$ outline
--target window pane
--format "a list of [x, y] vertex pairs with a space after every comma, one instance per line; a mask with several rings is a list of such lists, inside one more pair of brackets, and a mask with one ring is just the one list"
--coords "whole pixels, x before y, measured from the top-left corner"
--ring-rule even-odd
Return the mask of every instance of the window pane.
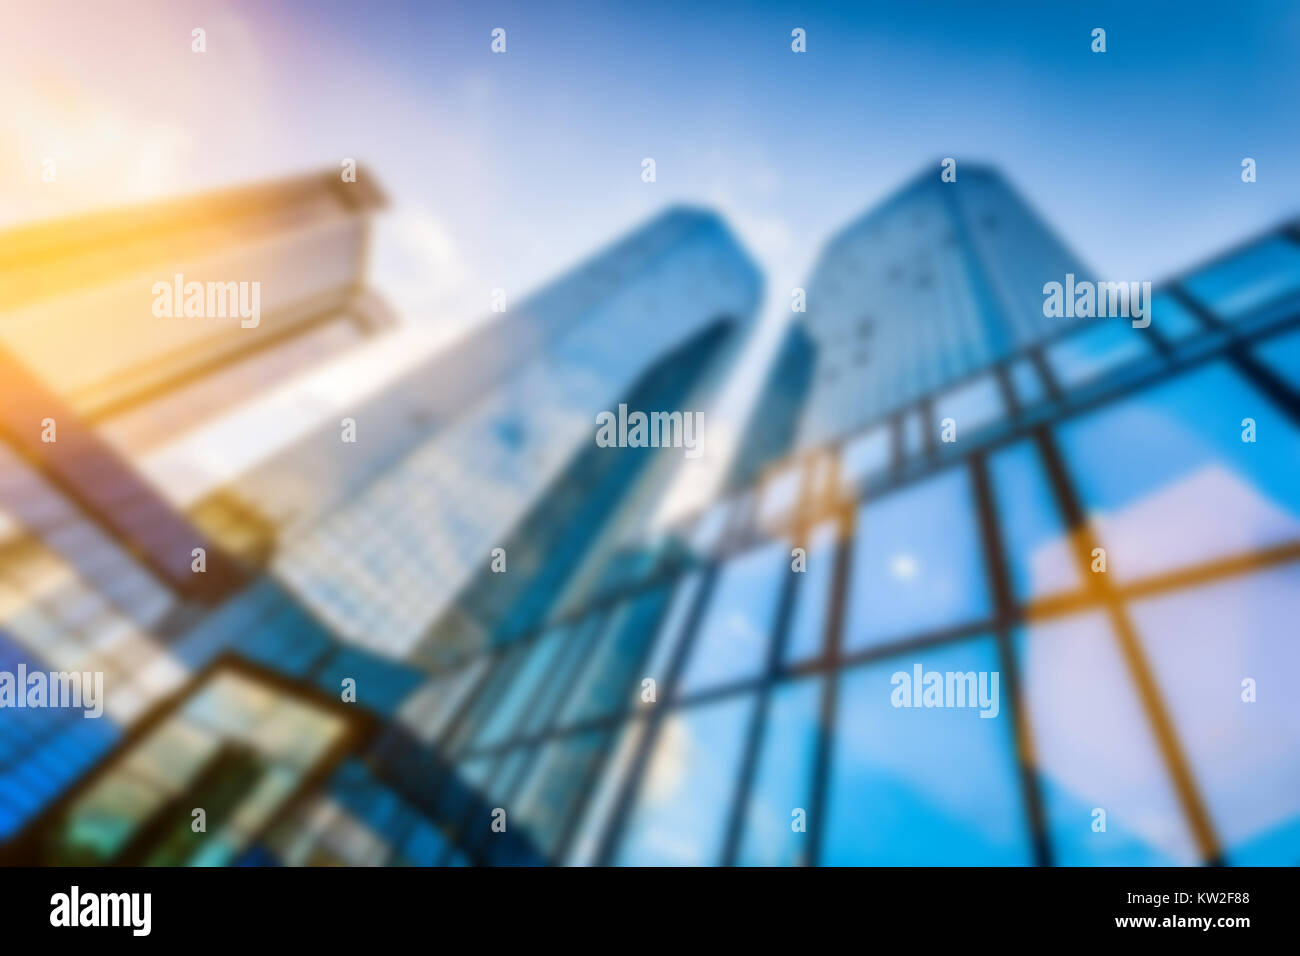
[[490, 746], [504, 741], [510, 733], [522, 712], [532, 700], [541, 682], [549, 672], [565, 637], [562, 631], [555, 631], [543, 637], [528, 650], [526, 659], [507, 689], [503, 698], [497, 701], [481, 732], [475, 742], [475, 746]]
[[925, 424], [920, 412], [916, 411], [903, 416], [903, 448], [905, 458], [911, 458], [919, 455], [924, 446], [924, 432]]
[[440, 675], [428, 682], [423, 689], [412, 695], [404, 704], [398, 719], [420, 739], [427, 743], [439, 736], [464, 703], [490, 665], [489, 658], [481, 656], [456, 671]]
[[1150, 354], [1150, 349], [1140, 330], [1132, 328], [1127, 320], [1099, 319], [1088, 328], [1062, 339], [1045, 350], [1045, 358], [1060, 384], [1065, 388], [1078, 386], [1124, 364]]
[[975, 523], [973, 497], [966, 469], [954, 468], [865, 505], [859, 510], [850, 584], [847, 649], [853, 651], [894, 639], [985, 618], [989, 612], [984, 563]]
[[1043, 399], [1045, 395], [1045, 389], [1038, 372], [1031, 361], [1023, 358], [1009, 365], [1009, 372], [1013, 387], [1020, 405], [1025, 408], [1031, 407]]
[[610, 624], [596, 649], [588, 655], [591, 659], [580, 682], [569, 691], [560, 721], [561, 726], [607, 716], [629, 707], [639, 698], [633, 695], [647, 647], [654, 633], [653, 625], [664, 599], [664, 591], [655, 588], [623, 604], [611, 618]]
[[1156, 293], [1152, 298], [1152, 327], [1169, 341], [1177, 341], [1203, 331], [1203, 325], [1189, 310], [1169, 293]]
[[1031, 441], [1023, 440], [997, 453], [989, 461], [989, 471], [1013, 594], [1019, 602], [1076, 588], [1081, 584], [1070, 540], [1043, 470], [1038, 451]]
[[[1058, 433], [1062, 450], [1083, 503], [1108, 551], [1109, 572], [1125, 580], [1292, 540], [1300, 534], [1300, 432], [1256, 389], [1225, 364], [1215, 364], [1060, 426]], [[1242, 442], [1242, 418], [1256, 420], [1258, 442]]]
[[933, 406], [933, 428], [938, 431], [944, 418], [952, 418], [956, 424], [958, 435], [968, 434], [985, 425], [1005, 417], [1006, 410], [996, 378], [988, 373], [937, 398]]
[[760, 522], [767, 524], [777, 522], [788, 516], [798, 502], [800, 487], [803, 475], [802, 465], [793, 465], [786, 468], [765, 484], [760, 507]]
[[726, 526], [731, 507], [731, 502], [725, 501], [712, 506], [700, 516], [696, 524], [690, 533], [690, 541], [693, 548], [700, 552], [710, 552], [717, 544]]
[[690, 693], [723, 683], [755, 677], [764, 670], [778, 600], [786, 578], [791, 572], [789, 548], [784, 541], [776, 541], [750, 551], [731, 560], [720, 569], [681, 682], [680, 693]]
[[537, 734], [548, 728], [553, 721], [553, 717], [586, 667], [594, 641], [600, 636], [604, 619], [601, 612], [596, 612], [585, 617], [580, 624], [567, 629], [564, 641], [564, 650], [557, 656], [555, 669], [544, 682], [543, 698], [539, 704], [523, 715], [521, 734]]
[[1219, 264], [1213, 265], [1183, 281], [1184, 288], [1219, 318], [1230, 320], [1240, 319], [1253, 310], [1300, 289], [1300, 247], [1279, 237], [1272, 236]]
[[795, 831], [793, 811], [801, 808], [807, 815], [812, 789], [812, 765], [819, 737], [822, 682], [821, 677], [810, 677], [782, 685], [773, 691], [764, 729], [764, 737], [745, 817], [745, 827], [738, 860], [742, 865], [775, 866], [801, 865], [807, 862], [808, 832]]
[[[1023, 694], [1055, 864], [1067, 866], [1095, 865], [1116, 866], [1175, 865], [1196, 863], [1196, 850], [1175, 793], [1128, 672], [1104, 614], [1094, 613], [1031, 626], [1016, 636]], [[1094, 830], [1095, 809], [1105, 811], [1105, 832]]]
[[744, 739], [753, 709], [754, 695], [748, 694], [674, 712], [665, 719], [641, 785], [640, 797], [626, 827], [617, 862], [621, 865], [718, 865], [734, 795]]
[[[982, 639], [855, 668], [842, 674], [836, 719], [823, 864], [830, 865], [1016, 865], [1032, 863], [1027, 821], [1021, 800], [1013, 742], [1013, 714], [999, 678], [997, 695], [992, 695], [992, 673], [999, 669], [994, 641]], [[997, 717], [983, 718], [979, 707], [895, 707], [894, 673], [901, 672], [911, 678], [918, 663], [924, 672], [984, 672], [989, 700], [998, 700]]]
[[601, 841], [621, 785], [629, 769], [646, 722], [639, 718], [624, 725], [612, 753], [607, 760], [588, 802], [585, 806], [575, 835], [568, 851], [567, 865], [594, 865], [597, 861]]
[[887, 468], [891, 460], [892, 439], [889, 425], [882, 425], [871, 429], [864, 434], [846, 443], [843, 449], [841, 463], [842, 482], [846, 493], [852, 494], [860, 482], [870, 476]]
[[783, 664], [795, 664], [822, 654], [837, 551], [837, 525], [833, 521], [820, 524], [814, 532], [807, 554], [806, 570], [798, 576], [788, 634], [783, 655]]
[[668, 676], [668, 668], [684, 633], [687, 618], [694, 606], [702, 579], [700, 572], [693, 572], [679, 580], [674, 592], [671, 605], [658, 628], [650, 658], [644, 669], [644, 676], [655, 680], [658, 688], [662, 688]]
[[1300, 330], [1296, 330], [1267, 340], [1254, 349], [1254, 354], [1266, 365], [1294, 389], [1300, 392]]
[[[1300, 566], [1293, 564], [1201, 588], [1150, 599], [1134, 605], [1133, 616], [1173, 722], [1230, 862], [1237, 865], [1294, 865], [1300, 857], [1300, 711], [1291, 685], [1293, 675], [1300, 673], [1300, 643], [1296, 639], [1295, 621], [1300, 620]], [[1246, 702], [1245, 679], [1254, 680], [1254, 701]]]
[[514, 821], [521, 825], [531, 842], [547, 857], [556, 852], [567, 822], [585, 791], [587, 779], [611, 734], [607, 729], [582, 733], [546, 744], [518, 798], [513, 803]]

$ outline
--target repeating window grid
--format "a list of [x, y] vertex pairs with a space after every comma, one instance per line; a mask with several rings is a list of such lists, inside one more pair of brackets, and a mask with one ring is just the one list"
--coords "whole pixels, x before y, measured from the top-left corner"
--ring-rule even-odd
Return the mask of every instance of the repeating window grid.
[[[770, 664], [761, 677], [676, 697], [670, 682], [664, 701], [648, 717], [637, 707], [539, 736], [505, 741], [493, 748], [502, 766], [510, 750], [572, 739], [595, 730], [610, 730], [608, 750], [612, 750], [624, 731], [640, 718], [647, 724], [622, 782], [596, 858], [605, 862], [612, 860], [655, 742], [654, 727], [666, 714], [720, 699], [755, 693], [759, 702], [747, 731], [740, 782], [727, 814], [727, 841], [722, 863], [734, 857], [761, 732], [767, 700], [776, 686], [809, 674], [825, 674], [823, 720], [827, 740], [814, 767], [811, 789], [815, 808], [832, 769], [826, 760], [834, 733], [834, 699], [836, 679], [844, 669], [904, 652], [963, 641], [987, 631], [994, 634], [1009, 686], [1014, 734], [1029, 831], [1037, 864], [1051, 864], [1052, 853], [1036, 777], [1027, 755], [1032, 733], [1020, 699], [1018, 667], [1009, 640], [1013, 626], [1098, 608], [1120, 615], [1132, 599], [1240, 572], [1244, 562], [1238, 557], [1181, 570], [1177, 575], [1110, 586], [1101, 594], [1091, 591], [1092, 574], [1081, 551], [1085, 586], [1077, 591], [1017, 602], [1010, 594], [996, 513], [988, 490], [987, 455], [1025, 434], [1022, 430], [973, 450], [959, 466], [972, 470], [976, 499], [974, 505], [985, 550], [985, 564], [995, 608], [993, 619], [970, 621], [939, 633], [922, 634], [844, 655], [840, 650], [845, 582], [853, 543], [852, 516], [856, 509], [839, 506], [840, 521], [849, 528], [837, 553], [838, 567], [827, 616], [828, 654], [790, 667], [780, 662], [779, 652], [802, 575], [791, 574], [783, 589], [781, 607], [768, 638]], [[1157, 736], [1207, 863], [1222, 856], [1178, 743], [1150, 674], [1138, 676], [1148, 717], [1156, 724]], [[734, 523], [704, 567], [709, 581], [698, 593], [685, 638], [676, 654], [675, 681], [690, 654], [718, 567], [732, 555], [766, 536]], [[1076, 497], [1062, 468], [1052, 482], [1058, 508], [1078, 514]], [[1145, 671], [1132, 629], [1121, 617], [1119, 631], [1129, 667]], [[1247, 562], [1247, 566], [1300, 559], [1300, 541]], [[826, 835], [818, 832], [822, 813], [810, 812], [809, 861], [816, 862], [816, 848]], [[1027, 354], [1042, 375], [1050, 393], [1060, 390], [1041, 361], [1041, 347]], [[1282, 383], [1274, 382], [1269, 397], [1294, 407], [1298, 397]], [[1192, 362], [1171, 360], [1161, 377], [1174, 374], [1211, 356], [1192, 354]], [[801, 511], [797, 529], [828, 517], [824, 509], [814, 514]], [[1041, 426], [1032, 431], [1042, 458], [1051, 435]], [[571, 833], [582, 821], [580, 807], [565, 827]], [[591, 776], [597, 778], [609, 752], [597, 760]], [[1135, 388], [1128, 383], [1121, 393], [1105, 396], [1108, 402]], [[1248, 365], [1242, 370], [1255, 382], [1257, 370]], [[1168, 359], [1170, 349], [1164, 344], [1155, 348]], [[1300, 325], [1299, 315], [1282, 326]], [[614, 598], [630, 599], [633, 589]], [[1197, 316], [1208, 325], [1213, 316]], [[905, 483], [919, 479], [913, 472]]]

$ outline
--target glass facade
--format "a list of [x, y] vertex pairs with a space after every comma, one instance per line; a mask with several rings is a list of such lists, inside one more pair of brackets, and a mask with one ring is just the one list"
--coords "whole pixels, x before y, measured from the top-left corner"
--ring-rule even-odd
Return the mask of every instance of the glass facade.
[[[273, 568], [331, 626], [352, 640], [397, 658], [421, 650], [437, 656], [450, 646], [478, 647], [535, 622], [545, 605], [536, 594], [553, 597], [621, 498], [635, 483], [638, 450], [592, 447], [593, 424], [599, 411], [698, 407], [750, 323], [759, 293], [758, 274], [716, 216], [675, 208], [528, 299], [379, 394], [355, 416], [358, 429], [377, 428], [377, 436], [360, 435], [356, 449], [342, 443], [333, 424], [238, 482], [246, 496], [292, 499], [294, 514]], [[532, 607], [527, 594], [502, 595], [507, 581], [485, 569], [490, 551], [500, 545], [537, 585]], [[304, 470], [320, 476], [312, 488], [297, 492]], [[515, 618], [495, 619], [500, 603], [514, 604]], [[547, 561], [534, 557], [544, 546]]]
[[[755, 407], [772, 410], [777, 434], [733, 473], [719, 500], [607, 560], [597, 584], [559, 600], [645, 477], [634, 455], [588, 458], [591, 415], [629, 395], [683, 397], [717, 373], [714, 319], [753, 304], [753, 273], [708, 219], [670, 215], [641, 236], [660, 256], [605, 281], [599, 262], [554, 285], [534, 305], [550, 332], [548, 363], [529, 366], [419, 437], [405, 430], [373, 458], [328, 476], [347, 503], [290, 538], [273, 567], [214, 597], [183, 593], [126, 545], [123, 526], [81, 507], [53, 464], [5, 462], [0, 547], [0, 669], [72, 666], [93, 658], [113, 686], [102, 722], [48, 709], [0, 713], [0, 840], [16, 860], [391, 865], [1116, 865], [1293, 863], [1300, 858], [1300, 726], [1281, 676], [1294, 670], [1300, 576], [1300, 243], [1284, 229], [1161, 287], [1149, 329], [1099, 319], [1041, 329], [1042, 277], [1082, 270], [993, 173], [973, 173], [958, 194], [915, 185], [833, 241], [814, 277], [806, 335], [792, 335]], [[485, 555], [502, 533], [520, 573], [503, 583], [464, 564]], [[108, 538], [121, 597], [107, 598], [107, 574], [56, 530], [92, 547]], [[870, 372], [839, 368], [862, 338]], [[647, 299], [676, 289], [692, 309]], [[206, 831], [192, 829], [194, 807], [207, 810]]]

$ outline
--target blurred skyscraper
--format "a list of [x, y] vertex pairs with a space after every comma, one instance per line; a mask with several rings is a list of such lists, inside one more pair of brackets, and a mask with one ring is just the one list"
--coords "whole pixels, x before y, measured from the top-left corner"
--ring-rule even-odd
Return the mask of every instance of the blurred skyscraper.
[[[797, 321], [758, 402], [731, 493], [666, 534], [631, 531], [586, 595], [513, 641], [447, 670], [414, 696], [397, 724], [423, 743], [388, 746], [376, 766], [428, 788], [437, 831], [459, 849], [438, 851], [437, 860], [520, 861], [517, 849], [491, 830], [492, 810], [504, 810], [536, 860], [641, 864], [1105, 864], [1294, 862], [1300, 854], [1300, 754], [1284, 696], [1256, 696], [1257, 675], [1286, 672], [1300, 663], [1289, 629], [1300, 603], [1300, 234], [1292, 225], [1252, 240], [1156, 289], [1150, 328], [1134, 328], [1128, 318], [1050, 320], [1043, 315], [1044, 283], [1089, 275], [991, 172], [964, 168], [959, 183], [917, 182], [833, 241], [810, 283], [807, 321]], [[377, 780], [356, 766], [290, 830], [332, 846], [329, 821], [347, 819], [372, 858], [411, 859]], [[1001, 677], [997, 710], [894, 707], [894, 674], [927, 671]], [[420, 775], [436, 755], [441, 775]]]
[[[624, 403], [649, 412], [707, 402], [748, 331], [760, 289], [755, 269], [715, 216], [679, 208], [670, 211], [386, 388], [350, 415], [357, 441], [331, 422], [216, 493], [237, 513], [257, 516], [275, 550], [272, 573], [230, 555], [139, 478], [124, 458], [15, 361], [8, 379], [2, 432], [18, 452], [3, 470], [11, 540], [5, 661], [33, 672], [54, 666], [104, 672], [109, 703], [103, 725], [63, 711], [39, 711], [35, 729], [20, 711], [4, 711], [7, 745], [0, 797], [5, 833], [15, 858], [73, 862], [228, 862], [308, 783], [395, 714], [425, 675], [391, 658], [411, 657], [443, 611], [449, 623], [418, 657], [436, 661], [465, 649], [479, 651], [542, 618], [602, 548], [602, 534], [650, 512], [680, 463], [654, 457], [655, 448], [591, 448], [596, 411]], [[350, 259], [260, 264], [267, 286], [355, 291], [359, 284]], [[542, 576], [546, 586], [484, 595], [497, 578], [475, 579], [455, 612], [448, 602], [498, 544], [505, 546], [511, 581]], [[125, 731], [119, 747], [67, 796], [63, 790]], [[447, 791], [473, 793], [435, 774], [437, 753], [425, 750], [423, 771]], [[190, 840], [193, 807], [204, 807], [213, 835]], [[59, 438], [47, 445], [36, 438], [44, 415], [59, 421]], [[393, 728], [382, 736], [386, 746], [424, 746]], [[148, 679], [148, 689], [127, 695], [135, 679]], [[203, 549], [205, 568], [192, 567], [196, 547]]]
[[[153, 522], [177, 542], [128, 547], [134, 506], [115, 517], [23, 437], [6, 481], [46, 482], [39, 516], [8, 507], [22, 548], [4, 568], [6, 656], [39, 665], [94, 659], [112, 670], [111, 726], [54, 711], [1, 714], [0, 817], [20, 859], [218, 863], [1012, 864], [1293, 863], [1300, 857], [1300, 740], [1270, 676], [1300, 667], [1292, 625], [1300, 609], [1300, 231], [1290, 223], [1160, 286], [1148, 329], [1121, 319], [1046, 320], [1043, 283], [1088, 274], [994, 173], [963, 165], [957, 183], [921, 179], [832, 241], [808, 286], [808, 315], [797, 320], [758, 401], [731, 487], [718, 502], [667, 530], [647, 522], [683, 451], [596, 446], [595, 415], [618, 406], [692, 410], [716, 387], [756, 305], [759, 277], [719, 221], [706, 213], [672, 210], [357, 408], [355, 445], [331, 422], [224, 490], [273, 526], [282, 545], [267, 573], [231, 557], [222, 588], [188, 590], [171, 562], [201, 537], [177, 515]], [[995, 709], [894, 707], [893, 674], [927, 671], [1001, 675]], [[53, 514], [112, 553], [82, 569], [60, 555]], [[104, 565], [141, 579], [112, 598], [91, 571]], [[30, 410], [4, 427], [38, 435]], [[507, 572], [491, 571], [492, 548], [506, 549]], [[129, 628], [118, 609], [140, 594]], [[115, 466], [108, 484], [139, 487]]]
[[[0, 263], [5, 271], [0, 322], [0, 669], [8, 675], [54, 671], [103, 675], [102, 718], [83, 718], [79, 709], [20, 707], [28, 688], [15, 686], [0, 716], [0, 846], [23, 859], [109, 860], [121, 857], [178, 784], [203, 775], [213, 753], [191, 736], [188, 749], [163, 740], [165, 766], [123, 785], [110, 779], [67, 841], [42, 842], [66, 794], [115, 744], [140, 738], [173, 696], [230, 645], [251, 640], [250, 659], [294, 645], [297, 663], [276, 659], [301, 678], [329, 665], [331, 644], [326, 633], [258, 577], [256, 562], [267, 555], [274, 531], [254, 512], [230, 508], [217, 496], [200, 502], [188, 517], [136, 471], [135, 462], [152, 446], [178, 437], [205, 420], [290, 378], [392, 323], [382, 304], [363, 284], [367, 217], [381, 202], [373, 187], [344, 183], [332, 172], [16, 230], [0, 236]], [[159, 317], [153, 309], [155, 282], [171, 285], [177, 273], [192, 281], [258, 281], [265, 287], [257, 326], [241, 328], [239, 316]], [[252, 626], [274, 618], [281, 631]]]
[[[394, 318], [364, 280], [370, 216], [385, 200], [363, 171], [355, 182], [342, 182], [338, 171], [324, 172], [10, 230], [0, 237], [0, 345], [15, 355], [76, 413], [125, 453], [134, 456], [199, 425], [235, 405], [394, 324]], [[153, 309], [157, 281], [170, 286], [178, 273], [187, 281], [260, 283], [260, 322], [241, 329], [238, 315], [159, 319]]]
[[[1042, 283], [1071, 273], [1083, 281], [1091, 274], [994, 169], [967, 162], [960, 167], [960, 182], [947, 183], [928, 170], [832, 238], [819, 258], [806, 289], [807, 313], [796, 316], [761, 399], [734, 471], [739, 480], [754, 479], [763, 465], [797, 447], [813, 447], [850, 433], [926, 396], [933, 397], [965, 379], [969, 400], [981, 399], [992, 413], [1011, 384], [1002, 378], [1001, 361], [1061, 332], [1073, 320], [1044, 318]], [[1013, 374], [1030, 375], [1019, 365]]]

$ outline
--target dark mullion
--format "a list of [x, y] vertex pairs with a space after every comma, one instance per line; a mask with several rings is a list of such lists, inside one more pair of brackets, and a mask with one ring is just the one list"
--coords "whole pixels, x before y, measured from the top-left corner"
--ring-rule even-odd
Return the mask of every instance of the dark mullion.
[[[1149, 325], [1143, 329], [1136, 328], [1133, 330], [1143, 332], [1150, 338], [1155, 351], [1160, 356], [1165, 359], [1172, 358], [1174, 351], [1172, 343], [1159, 329], [1156, 323], [1150, 321], [1152, 316], [1148, 315]], [[1147, 309], [1150, 310], [1150, 302]]]
[[[478, 857], [483, 835], [470, 832], [471, 815], [476, 809], [472, 800], [465, 809], [445, 830], [450, 842], [474, 857]], [[518, 655], [518, 659], [508, 664], [504, 660], [501, 666], [510, 666], [511, 670], [501, 685], [489, 692], [489, 697], [479, 702], [486, 719], [490, 719], [490, 714], [519, 675], [529, 653], [535, 653], [535, 647], [526, 647]], [[571, 660], [590, 646], [593, 639], [598, 637], [608, 620], [608, 615], [600, 615], [594, 628], [585, 622], [577, 626], [572, 637], [572, 645], [564, 656], [564, 666], [568, 667]], [[480, 792], [485, 798], [510, 758], [515, 747], [505, 747], [492, 759], [492, 764]], [[482, 730], [477, 726], [471, 735], [460, 741], [454, 749], [447, 752], [449, 773], [455, 773], [458, 761], [465, 757], [474, 736]], [[557, 700], [543, 719], [549, 721], [559, 705]], [[550, 690], [544, 680], [539, 690]], [[582, 672], [580, 667], [573, 677]]]
[[1165, 291], [1180, 305], [1197, 319], [1206, 331], [1228, 332], [1229, 330], [1225, 323], [1189, 294], [1180, 282], [1171, 282], [1165, 287]]
[[1300, 396], [1288, 383], [1260, 361], [1243, 345], [1235, 345], [1227, 351], [1228, 359], [1238, 371], [1270, 399], [1292, 423], [1300, 426]]
[[[429, 794], [430, 806], [436, 807], [442, 796], [447, 779], [455, 773], [455, 764], [442, 745], [453, 740], [461, 727], [477, 707], [480, 697], [487, 689], [503, 661], [487, 668], [474, 682], [475, 686], [466, 692], [454, 715], [438, 737], [430, 746], [433, 752], [444, 758], [445, 767], [438, 779], [432, 782]], [[446, 865], [455, 850], [461, 849], [456, 838], [459, 829], [457, 821], [450, 822], [430, 820], [448, 841], [438, 865]]]
[[[601, 744], [584, 777], [574, 804], [560, 830], [553, 855], [555, 863], [562, 863], [566, 858], [570, 844], [580, 825], [587, 805], [613, 752], [618, 745], [622, 731], [636, 719], [635, 715], [628, 718], [623, 710], [601, 721], [608, 724], [606, 740]], [[675, 596], [675, 587], [666, 589], [659, 611], [647, 625], [650, 635], [643, 648], [636, 670], [642, 670], [652, 657], [657, 639], [672, 639], [672, 635], [659, 635], [659, 630], [670, 616]], [[565, 728], [574, 740], [583, 732], [600, 732], [599, 725], [587, 731]]]
[[[509, 736], [501, 747], [489, 778], [488, 788], [503, 771], [514, 752], [526, 748], [530, 749], [511, 780], [503, 780], [502, 804], [511, 802], [519, 788], [537, 764], [547, 743], [564, 736], [558, 733], [553, 737], [540, 739], [531, 745], [516, 733], [512, 743]], [[550, 675], [543, 675], [521, 711], [522, 720], [526, 720], [528, 715], [545, 708], [542, 724], [543, 731], [557, 715], [563, 695], [556, 695], [549, 708], [544, 706], [548, 703], [548, 695], [552, 688], [549, 684]], [[591, 647], [592, 640], [598, 640], [617, 612], [615, 610], [601, 616], [599, 625], [594, 629], [595, 637], [589, 636], [583, 642], [581, 634], [575, 635], [574, 647], [558, 650], [556, 663], [563, 665], [559, 672], [562, 678], [566, 675], [572, 658], [581, 655]], [[582, 676], [582, 666], [569, 675], [567, 682], [571, 685]], [[535, 646], [528, 653], [538, 653]]]
[[843, 626], [857, 510], [855, 502], [850, 501], [843, 504], [839, 513], [835, 571], [827, 614], [825, 648], [826, 675], [823, 683], [817, 745], [813, 763], [812, 788], [808, 811], [808, 863], [812, 866], [820, 866], [827, 829], [823, 822], [827, 805], [838, 700], [839, 665], [843, 640]]
[[1010, 374], [1006, 363], [999, 363], [994, 370], [996, 384], [1005, 406], [1007, 419], [1012, 419], [1018, 416], [1021, 411], [1020, 403], [1012, 384]]
[[1226, 349], [1225, 353], [1230, 363], [1246, 378], [1269, 398], [1293, 423], [1300, 425], [1300, 395], [1283, 379], [1254, 357], [1250, 350], [1259, 337], [1253, 335], [1247, 340], [1242, 340], [1237, 331], [1197, 301], [1179, 283], [1173, 283], [1167, 288], [1171, 295], [1186, 309], [1195, 315], [1203, 324], [1212, 329], [1225, 332], [1234, 340]]
[[1137, 688], [1140, 702], [1154, 732], [1157, 744], [1202, 856], [1209, 865], [1220, 865], [1222, 861], [1221, 847], [1188, 761], [1124, 603], [1110, 586], [1106, 573], [1092, 573], [1092, 550], [1100, 545], [1092, 532], [1051, 434], [1046, 428], [1039, 427], [1035, 436], [1057, 502], [1066, 517], [1079, 567], [1085, 582], [1105, 605], [1123, 658]]
[[920, 416], [922, 424], [922, 453], [928, 461], [934, 461], [938, 451], [933, 402], [930, 396], [926, 396], [919, 403], [911, 414]]
[[505, 663], [506, 651], [499, 651], [494, 655], [499, 659], [486, 669], [475, 682], [475, 686], [465, 694], [456, 711], [433, 742], [440, 753], [449, 754], [455, 750], [460, 734], [478, 707], [484, 695], [489, 693], [491, 683], [498, 675], [498, 671]]
[[626, 775], [618, 791], [610, 816], [600, 840], [596, 858], [597, 865], [611, 865], [619, 840], [640, 789], [641, 782], [658, 737], [659, 731], [668, 710], [673, 706], [676, 687], [681, 673], [698, 637], [698, 627], [711, 596], [718, 571], [717, 562], [711, 562], [705, 571], [691, 610], [680, 626], [684, 629], [677, 642], [660, 697], [648, 716]]
[[[749, 799], [765, 729], [773, 685], [780, 671], [784, 649], [788, 639], [788, 626], [791, 610], [798, 594], [801, 575], [791, 570], [788, 574], [779, 599], [777, 612], [769, 636], [768, 652], [762, 683], [756, 694], [756, 699], [748, 730], [724, 842], [722, 865], [733, 866], [739, 853]], [[807, 522], [799, 521], [793, 539], [810, 545]]]
[[1030, 836], [1037, 866], [1052, 866], [1051, 846], [1039, 781], [1032, 760], [1032, 738], [1020, 680], [1020, 674], [1010, 635], [1015, 608], [1001, 535], [996, 503], [989, 482], [984, 453], [976, 453], [968, 460], [975, 494], [975, 502], [991, 591], [993, 595], [997, 620], [995, 632], [1001, 668], [1006, 675], [1013, 708], [1014, 734], [1021, 791], [1028, 813]]
[[1028, 352], [1026, 357], [1038, 373], [1049, 401], [1058, 402], [1063, 398], [1064, 393], [1053, 372], [1046, 361], [1043, 349], [1039, 347], [1035, 347]]

